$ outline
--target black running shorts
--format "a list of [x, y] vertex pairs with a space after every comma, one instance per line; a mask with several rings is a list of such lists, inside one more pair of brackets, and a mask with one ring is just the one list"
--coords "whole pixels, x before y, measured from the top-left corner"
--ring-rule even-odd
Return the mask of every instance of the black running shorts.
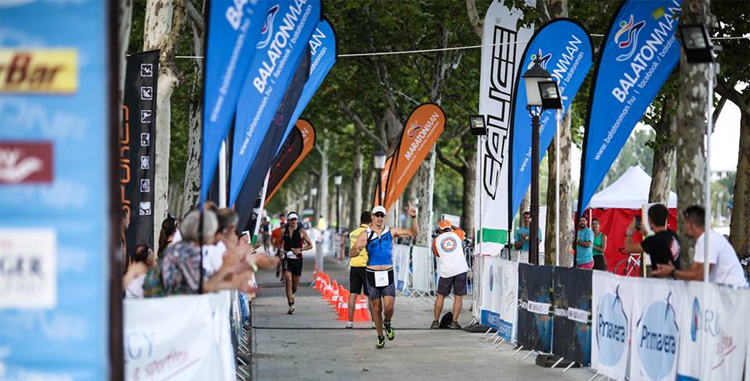
[[303, 259], [284, 259], [283, 264], [283, 271], [287, 271], [291, 272], [293, 276], [301, 276], [303, 267]]
[[350, 267], [350, 278], [349, 276], [350, 285], [349, 291], [353, 294], [362, 294], [367, 295], [367, 291], [366, 282], [367, 284], [366, 275], [366, 267]]

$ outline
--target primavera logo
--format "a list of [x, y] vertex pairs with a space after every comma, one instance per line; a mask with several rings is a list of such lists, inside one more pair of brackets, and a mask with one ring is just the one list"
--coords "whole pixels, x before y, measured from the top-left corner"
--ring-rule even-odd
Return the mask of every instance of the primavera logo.
[[262, 49], [266, 47], [270, 42], [274, 33], [272, 33], [273, 29], [274, 19], [280, 8], [278, 4], [270, 8], [266, 16], [266, 20], [264, 25], [261, 31], [262, 40], [257, 43], [256, 46], [257, 49]]
[[625, 312], [619, 292], [619, 284], [614, 294], [610, 293], [604, 294], [599, 301], [597, 314], [596, 341], [599, 348], [599, 363], [612, 367], [621, 363], [626, 355], [626, 344], [628, 340], [629, 332], [628, 317]]
[[679, 331], [676, 320], [676, 314], [674, 308], [670, 302], [671, 292], [665, 300], [656, 301], [647, 307], [638, 321], [634, 339], [636, 342], [642, 370], [651, 380], [661, 380], [671, 374], [676, 364], [676, 355], [679, 342]]
[[422, 128], [422, 127], [416, 124], [417, 123], [412, 123], [409, 127], [407, 131], [407, 134], [409, 138], [414, 138]]
[[625, 53], [620, 55], [615, 59], [620, 62], [630, 59], [636, 52], [638, 44], [638, 37], [641, 30], [645, 25], [644, 19], [636, 23], [634, 21], [633, 15], [630, 15], [628, 23], [623, 20], [619, 22], [620, 30], [615, 35], [615, 42], [620, 49], [630, 49]]
[[543, 54], [542, 50], [540, 48], [537, 53], [530, 56], [530, 61], [531, 61], [527, 67], [527, 70], [530, 70], [534, 65], [537, 58], [538, 57], [540, 61], [540, 67], [546, 70], [548, 62], [549, 62], [552, 56], [552, 54], [551, 53]]

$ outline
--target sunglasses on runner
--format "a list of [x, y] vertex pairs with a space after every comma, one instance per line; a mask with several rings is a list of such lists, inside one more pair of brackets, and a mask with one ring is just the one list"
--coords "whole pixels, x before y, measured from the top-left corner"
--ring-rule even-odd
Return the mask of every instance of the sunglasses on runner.
[[385, 214], [381, 213], [376, 213], [372, 215], [379, 218], [381, 218], [385, 217]]

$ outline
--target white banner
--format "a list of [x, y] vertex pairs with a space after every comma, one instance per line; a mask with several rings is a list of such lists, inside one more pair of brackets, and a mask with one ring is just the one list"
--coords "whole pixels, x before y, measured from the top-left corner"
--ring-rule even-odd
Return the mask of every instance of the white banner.
[[[478, 139], [477, 164], [478, 171], [476, 193], [479, 204], [478, 212], [475, 216], [475, 226], [481, 230], [476, 250], [478, 254], [499, 255], [503, 245], [509, 241], [509, 222], [512, 212], [509, 212], [509, 195], [508, 174], [511, 114], [513, 114], [513, 93], [519, 66], [526, 46], [533, 34], [533, 27], [516, 30], [517, 21], [524, 15], [519, 10], [506, 8], [502, 1], [494, 0], [487, 12], [483, 29], [479, 108], [479, 113], [486, 117], [487, 131], [486, 139]], [[526, 0], [530, 5], [536, 4], [536, 0]]]
[[592, 366], [601, 374], [619, 381], [625, 381], [629, 349], [628, 344], [631, 338], [631, 327], [630, 323], [633, 319], [633, 299], [635, 291], [634, 283], [638, 281], [632, 278], [620, 277], [610, 273], [599, 271], [593, 271], [592, 292], [592, 327], [595, 331], [592, 337]]
[[493, 326], [499, 330], [500, 337], [510, 342], [515, 342], [516, 338], [518, 299], [518, 263], [500, 259], [496, 257], [484, 257], [483, 262], [483, 283], [481, 311], [481, 323]]
[[702, 381], [717, 380], [740, 380], [742, 377], [748, 339], [746, 320], [750, 312], [750, 294], [745, 290], [732, 290], [712, 284], [705, 285], [701, 282], [690, 282], [687, 286], [683, 306], [679, 314], [680, 329], [680, 347], [678, 359], [678, 380], [698, 380]]
[[409, 286], [408, 281], [410, 257], [410, 246], [407, 245], [395, 244], [393, 250], [394, 276], [395, 276], [397, 289], [404, 290]]
[[430, 248], [419, 246], [414, 246], [412, 250], [413, 284], [412, 289], [422, 292], [431, 292], [431, 274], [434, 274], [433, 271], [432, 253]]
[[673, 280], [641, 279], [627, 282], [636, 285], [636, 292], [633, 301], [633, 319], [631, 319], [631, 329], [633, 333], [631, 343], [631, 358], [629, 379], [633, 381], [646, 380], [652, 381], [663, 380], [672, 380], [676, 379], [677, 357], [680, 347], [680, 330], [686, 328], [681, 326], [677, 318], [680, 314], [683, 307], [683, 299], [686, 292], [686, 282], [678, 282]]
[[146, 299], [125, 299], [124, 304], [124, 324], [125, 380], [142, 380], [195, 379], [232, 380], [236, 378], [234, 366], [234, 356], [229, 334], [229, 295], [226, 293], [216, 294], [180, 296]]

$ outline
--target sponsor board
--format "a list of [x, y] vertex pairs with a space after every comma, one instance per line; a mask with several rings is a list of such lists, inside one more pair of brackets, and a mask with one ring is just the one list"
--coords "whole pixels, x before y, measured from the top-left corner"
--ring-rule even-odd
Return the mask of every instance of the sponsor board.
[[637, 280], [631, 279], [600, 271], [593, 271], [592, 278], [592, 339], [592, 366], [601, 374], [619, 381], [624, 381], [627, 373], [627, 367], [633, 310], [634, 284]]
[[74, 94], [79, 87], [78, 64], [78, 51], [74, 49], [11, 49], [1, 48], [0, 53], [0, 93]]

